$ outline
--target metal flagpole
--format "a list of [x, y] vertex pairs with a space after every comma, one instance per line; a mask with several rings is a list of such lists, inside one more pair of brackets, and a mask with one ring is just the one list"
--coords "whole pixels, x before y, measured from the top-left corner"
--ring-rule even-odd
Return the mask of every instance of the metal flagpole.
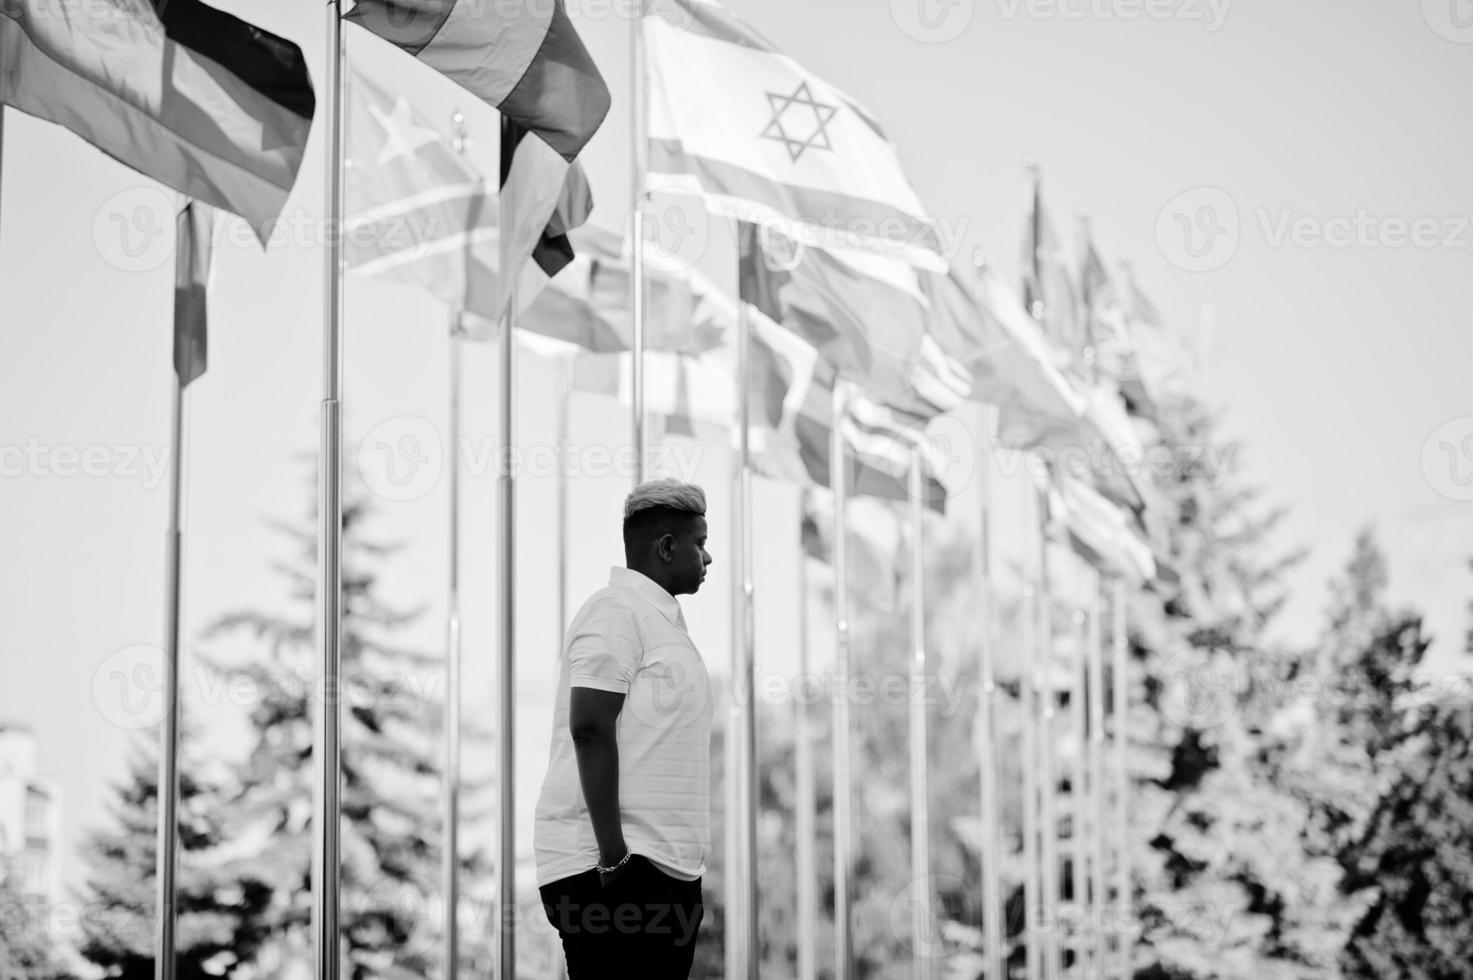
[[755, 682], [753, 548], [752, 521], [752, 474], [750, 454], [750, 373], [751, 357], [750, 324], [746, 303], [738, 304], [737, 368], [738, 380], [738, 456], [735, 484], [737, 527], [737, 575], [736, 642], [733, 648], [733, 691], [739, 766], [736, 775], [738, 836], [742, 872], [734, 915], [740, 922], [736, 977], [757, 978], [760, 964], [760, 950], [757, 924], [758, 870], [756, 826], [757, 810], [757, 781], [754, 688]]
[[846, 466], [847, 454], [842, 424], [847, 412], [845, 382], [836, 377], [833, 385], [830, 442], [830, 478], [834, 501], [835, 622], [836, 642], [835, 680], [840, 694], [834, 701], [833, 767], [835, 980], [849, 980], [853, 975], [853, 942], [851, 922], [853, 840], [852, 829], [851, 723], [849, 698], [850, 658], [847, 576]]
[[177, 919], [178, 828], [180, 724], [179, 668], [182, 607], [182, 513], [186, 395], [176, 367], [172, 373], [169, 523], [166, 532], [166, 611], [163, 659], [164, 700], [157, 793], [158, 807], [157, 847], [157, 949], [154, 972], [157, 980], [175, 980], [177, 961], [175, 930]]
[[1023, 625], [1025, 658], [1020, 673], [1020, 693], [1022, 757], [1022, 845], [1024, 864], [1024, 921], [1021, 933], [1025, 943], [1025, 970], [1028, 980], [1038, 980], [1042, 975], [1041, 939], [1044, 927], [1041, 888], [1042, 871], [1039, 850], [1038, 738], [1037, 666], [1033, 661], [1035, 646], [1037, 589], [1031, 581], [1023, 586]]
[[497, 510], [500, 541], [497, 558], [498, 586], [496, 609], [499, 625], [500, 661], [498, 665], [500, 776], [499, 807], [498, 906], [499, 978], [514, 980], [516, 973], [515, 935], [516, 881], [515, 792], [515, 537], [514, 478], [510, 450], [513, 444], [515, 359], [514, 327], [517, 296], [513, 288], [499, 338], [499, 392], [498, 445], [501, 453], [498, 477]]
[[1103, 697], [1103, 654], [1100, 591], [1101, 583], [1099, 574], [1093, 570], [1089, 578], [1088, 639], [1086, 654], [1088, 661], [1087, 693], [1089, 712], [1089, 773], [1091, 816], [1089, 827], [1090, 879], [1091, 914], [1089, 924], [1096, 975], [1103, 977], [1107, 968], [1105, 925], [1105, 878], [1103, 834], [1106, 815], [1106, 787], [1103, 768], [1105, 707]]
[[[1071, 908], [1070, 937], [1074, 952], [1075, 974], [1087, 976], [1088, 954], [1088, 857], [1086, 845], [1089, 820], [1089, 801], [1092, 790], [1087, 770], [1086, 733], [1088, 714], [1086, 706], [1088, 619], [1082, 606], [1072, 612], [1078, 648], [1075, 662], [1071, 664], [1069, 713], [1068, 726], [1075, 744], [1075, 751], [1069, 767], [1070, 865]], [[1080, 563], [1075, 561], [1076, 573]]]
[[[460, 455], [462, 407], [463, 337], [461, 314], [458, 310], [452, 317], [449, 342], [450, 356], [449, 442], [451, 447], [449, 482], [449, 516], [447, 568], [447, 623], [445, 749], [443, 784], [443, 817], [442, 890], [444, 905], [443, 968], [445, 980], [456, 980], [458, 975], [459, 843], [459, 792], [462, 750], [461, 716], [462, 668], [462, 626], [459, 585], [460, 504]], [[452, 117], [455, 151], [463, 155], [465, 148], [465, 122], [463, 113], [457, 110]]]
[[928, 668], [925, 638], [924, 514], [923, 457], [919, 446], [912, 448], [909, 478], [911, 531], [911, 571], [913, 604], [911, 620], [912, 646], [912, 679], [909, 706], [911, 818], [912, 930], [912, 977], [916, 980], [929, 980], [931, 974], [931, 939], [932, 891], [930, 878], [928, 732], [925, 694], [928, 689]]
[[981, 869], [986, 980], [1003, 980], [1005, 968], [1003, 918], [1004, 912], [1000, 881], [1001, 839], [999, 829], [999, 806], [996, 743], [997, 732], [996, 715], [998, 703], [994, 661], [996, 632], [991, 561], [991, 516], [993, 485], [991, 477], [991, 449], [996, 410], [990, 406], [982, 405], [979, 427], [979, 489], [981, 498], [979, 536], [979, 614], [981, 618], [978, 663], [980, 686], [977, 721], [978, 735], [980, 810], [982, 823], [982, 856]]
[[341, 707], [339, 699], [343, 621], [342, 584], [342, 342], [343, 254], [340, 234], [343, 212], [343, 43], [340, 0], [329, 0], [327, 7], [327, 92], [323, 120], [327, 136], [326, 193], [327, 229], [324, 346], [319, 469], [317, 639], [319, 657], [316, 672], [318, 702], [313, 720], [314, 791], [312, 885], [315, 956], [317, 980], [340, 980]]
[[1054, 653], [1050, 578], [1046, 526], [1048, 510], [1046, 492], [1040, 488], [1035, 492], [1038, 503], [1036, 527], [1039, 551], [1038, 612], [1039, 663], [1041, 667], [1039, 697], [1041, 702], [1040, 779], [1041, 862], [1043, 867], [1041, 896], [1047, 917], [1044, 927], [1044, 976], [1050, 980], [1058, 980], [1061, 970], [1059, 926], [1060, 891], [1060, 868], [1057, 851], [1058, 821], [1056, 798], [1057, 784], [1055, 742], [1056, 693], [1053, 681]]
[[[797, 980], [816, 980], [817, 884], [816, 839], [816, 795], [810, 700], [801, 693], [795, 700], [796, 715], [795, 763], [796, 775], [796, 858], [797, 870], [796, 893], [798, 963]], [[810, 675], [810, 655], [808, 637], [808, 610], [809, 594], [807, 570], [808, 559], [800, 538], [800, 552], [798, 568], [799, 613], [798, 622], [798, 649], [799, 691], [807, 691]], [[808, 494], [806, 488], [803, 493], [805, 520]]]
[[1115, 873], [1115, 897], [1111, 912], [1111, 920], [1119, 948], [1119, 978], [1126, 980], [1133, 974], [1133, 921], [1124, 921], [1126, 910], [1133, 910], [1133, 894], [1128, 845], [1129, 838], [1126, 820], [1129, 788], [1126, 760], [1129, 732], [1127, 624], [1124, 580], [1117, 578], [1112, 589], [1112, 697], [1115, 779], [1114, 821], [1116, 858]]
[[[568, 523], [569, 519], [568, 466], [567, 460], [570, 442], [570, 398], [574, 381], [575, 363], [572, 354], [558, 357], [558, 387], [556, 395], [556, 436], [557, 442], [556, 493], [557, 531], [556, 594], [555, 605], [556, 627], [555, 634], [561, 643], [568, 621]], [[553, 980], [567, 980], [567, 966], [558, 935], [554, 932], [549, 935], [552, 944]]]
[[632, 422], [635, 456], [635, 483], [643, 482], [646, 470], [646, 428], [644, 378], [645, 321], [644, 202], [647, 165], [647, 67], [643, 28], [646, 6], [645, 0], [639, 0], [638, 15], [632, 19], [631, 40], [632, 127], [631, 166], [632, 204], [631, 212], [632, 254], [631, 313]]

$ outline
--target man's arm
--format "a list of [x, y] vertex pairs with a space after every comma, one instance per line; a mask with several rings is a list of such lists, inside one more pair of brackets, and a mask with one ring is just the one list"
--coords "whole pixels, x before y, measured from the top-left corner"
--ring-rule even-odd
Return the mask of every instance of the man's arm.
[[575, 686], [570, 689], [570, 731], [575, 748], [581, 786], [600, 853], [600, 865], [616, 864], [626, 853], [619, 807], [619, 763], [616, 733], [616, 722], [625, 698], [625, 694]]

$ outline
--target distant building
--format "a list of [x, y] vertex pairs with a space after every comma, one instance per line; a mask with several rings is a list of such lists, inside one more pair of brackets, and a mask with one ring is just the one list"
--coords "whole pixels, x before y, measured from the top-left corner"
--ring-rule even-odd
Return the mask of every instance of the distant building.
[[62, 896], [60, 864], [61, 837], [60, 790], [54, 781], [38, 777], [36, 770], [36, 747], [34, 735], [28, 726], [0, 720], [0, 859], [15, 873], [18, 890], [28, 897], [40, 899], [48, 909], [60, 903]]

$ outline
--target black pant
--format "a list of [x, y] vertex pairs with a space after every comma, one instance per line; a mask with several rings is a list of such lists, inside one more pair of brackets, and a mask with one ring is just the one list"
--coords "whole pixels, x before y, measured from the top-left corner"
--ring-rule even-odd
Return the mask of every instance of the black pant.
[[613, 882], [605, 887], [594, 869], [540, 887], [544, 911], [562, 939], [570, 980], [688, 980], [693, 959], [698, 929], [704, 913], [700, 880], [685, 882], [665, 874], [644, 857], [634, 855]]

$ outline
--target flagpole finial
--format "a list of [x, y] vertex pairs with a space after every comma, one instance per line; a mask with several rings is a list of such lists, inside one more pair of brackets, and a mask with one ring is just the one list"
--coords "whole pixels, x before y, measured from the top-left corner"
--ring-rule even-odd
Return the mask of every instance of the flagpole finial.
[[1030, 153], [1024, 156], [1023, 162], [1024, 168], [1028, 175], [1035, 180], [1039, 179], [1041, 175], [1041, 167], [1036, 157]]

